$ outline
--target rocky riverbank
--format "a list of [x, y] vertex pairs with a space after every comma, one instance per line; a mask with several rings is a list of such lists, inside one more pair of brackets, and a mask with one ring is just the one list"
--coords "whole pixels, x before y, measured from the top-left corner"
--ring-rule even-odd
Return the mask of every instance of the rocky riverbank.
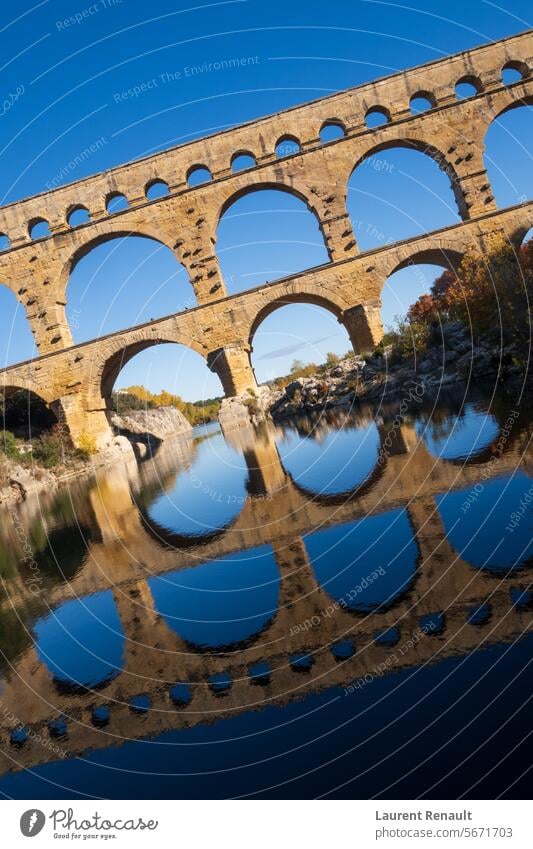
[[441, 343], [415, 356], [398, 358], [392, 350], [386, 348], [365, 356], [349, 355], [330, 367], [322, 367], [313, 375], [306, 377], [296, 377], [281, 389], [275, 386], [261, 386], [256, 393], [222, 402], [221, 423], [226, 426], [231, 422], [238, 424], [246, 419], [256, 421], [269, 416], [276, 420], [326, 409], [403, 396], [433, 394], [440, 388], [478, 379], [488, 379], [501, 382], [519, 380], [524, 373], [524, 365], [518, 362], [511, 347], [502, 349], [489, 340], [482, 340], [474, 344], [463, 324], [456, 322], [441, 326]]
[[153, 409], [131, 410], [121, 415], [114, 414], [110, 420], [116, 434], [126, 437], [133, 446], [136, 455], [142, 457], [159, 446], [163, 441], [182, 435], [190, 435], [193, 427], [181, 411], [174, 407], [159, 407]]
[[14, 504], [45, 491], [53, 491], [68, 480], [92, 473], [97, 469], [120, 461], [142, 459], [159, 448], [164, 441], [169, 441], [176, 437], [191, 436], [192, 426], [180, 411], [172, 407], [162, 408], [130, 411], [123, 416], [113, 415], [112, 420], [114, 435], [108, 447], [95, 454], [83, 454], [56, 435], [52, 438], [57, 455], [54, 460], [51, 456], [47, 465], [43, 465], [38, 458], [33, 456], [32, 442], [19, 441], [16, 446], [10, 438], [10, 453], [5, 451], [0, 457], [0, 504]]

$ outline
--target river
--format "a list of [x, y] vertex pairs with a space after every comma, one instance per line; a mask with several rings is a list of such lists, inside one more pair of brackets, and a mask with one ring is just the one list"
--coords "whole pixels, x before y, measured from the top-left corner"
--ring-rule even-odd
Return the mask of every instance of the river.
[[362, 407], [222, 433], [217, 424], [196, 429], [191, 437], [165, 443], [143, 463], [125, 461], [3, 512], [0, 539], [1, 604], [0, 625], [0, 793], [15, 798], [407, 798], [523, 798], [530, 795], [532, 662], [533, 468], [528, 405], [479, 391], [473, 394]]

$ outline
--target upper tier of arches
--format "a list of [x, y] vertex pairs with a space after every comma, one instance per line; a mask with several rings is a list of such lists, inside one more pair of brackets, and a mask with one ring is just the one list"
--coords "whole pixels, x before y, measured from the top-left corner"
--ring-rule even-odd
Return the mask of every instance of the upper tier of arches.
[[[205, 184], [227, 178], [244, 167], [248, 171], [277, 161], [282, 168], [285, 161], [325, 146], [331, 152], [335, 146], [365, 132], [371, 137], [399, 121], [423, 121], [425, 116], [437, 109], [454, 106], [490, 94], [495, 115], [532, 100], [523, 86], [531, 80], [531, 68], [519, 55], [508, 59], [488, 72], [475, 69], [475, 51], [470, 56], [468, 71], [459, 72], [452, 60], [439, 73], [450, 76], [447, 82], [439, 78], [439, 85], [428, 86], [425, 69], [408, 71], [407, 91], [399, 96], [396, 77], [385, 80], [370, 93], [365, 87], [303, 107], [309, 114], [304, 122], [292, 111], [266, 120], [266, 126], [261, 126], [261, 137], [253, 138], [254, 125], [212, 137], [210, 154], [204, 142], [193, 143], [140, 163], [127, 166], [129, 173], [119, 168], [99, 177], [52, 190], [55, 199], [53, 220], [48, 220], [45, 200], [31, 199], [6, 207], [0, 219], [0, 234], [7, 236], [11, 243], [45, 237], [73, 227], [86, 226], [105, 215], [112, 216], [141, 204], [152, 203], [174, 194], [193, 189], [203, 191]], [[86, 219], [71, 218], [72, 210], [79, 207], [86, 211]], [[242, 155], [248, 158], [245, 165], [235, 168], [235, 163]], [[30, 233], [36, 222], [41, 228], [35, 236]], [[32, 209], [23, 225], [25, 205]], [[198, 175], [198, 182], [191, 183], [191, 175]], [[485, 127], [491, 119], [486, 109]], [[391, 94], [387, 95], [387, 82], [391, 85]], [[423, 109], [412, 106], [423, 102]], [[467, 136], [464, 130], [459, 142]], [[63, 195], [65, 199], [63, 211], [61, 201]]]

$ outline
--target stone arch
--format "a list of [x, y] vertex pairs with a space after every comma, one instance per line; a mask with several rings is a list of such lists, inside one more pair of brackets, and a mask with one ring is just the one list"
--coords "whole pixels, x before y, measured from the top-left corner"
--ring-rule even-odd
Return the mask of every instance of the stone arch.
[[242, 184], [238, 189], [234, 188], [236, 181], [234, 178], [228, 186], [228, 194], [224, 199], [219, 209], [215, 223], [217, 229], [220, 221], [226, 212], [238, 201], [247, 195], [262, 191], [280, 191], [291, 195], [305, 204], [309, 211], [313, 213], [320, 226], [320, 220], [318, 210], [309, 197], [305, 188], [298, 185], [285, 183], [281, 181], [271, 180], [265, 181], [260, 179], [257, 183], [250, 183], [248, 174], [248, 180]]
[[372, 144], [360, 154], [347, 177], [347, 184], [359, 167], [367, 160], [380, 152], [397, 148], [415, 151], [427, 156], [435, 162], [443, 173], [447, 176], [454, 196], [459, 214], [464, 221], [468, 218], [466, 199], [462, 188], [457, 170], [449, 157], [434, 144], [421, 138], [417, 135], [411, 135], [408, 131], [399, 136], [392, 136], [376, 144]]
[[[494, 110], [484, 126], [482, 148], [485, 165], [496, 201], [499, 207], [513, 206], [533, 197], [530, 185], [529, 192], [524, 193], [523, 175], [530, 171], [530, 154], [528, 145], [530, 126], [522, 126], [523, 119], [531, 125], [533, 93], [519, 97], [512, 91], [505, 89], [496, 102]], [[510, 129], [505, 125], [511, 122]], [[520, 115], [516, 114], [521, 109]]]
[[[237, 282], [230, 293], [236, 293], [273, 280], [281, 279], [330, 262], [332, 258], [331, 252], [319, 211], [301, 188], [274, 181], [263, 181], [256, 183], [242, 184], [224, 199], [221, 205], [216, 226], [217, 258], [227, 279], [235, 278]], [[252, 199], [232, 213], [233, 207], [245, 199]], [[244, 213], [247, 209], [249, 216], [239, 220], [239, 210]], [[279, 206], [284, 217], [283, 222], [275, 203]], [[253, 274], [257, 281], [249, 281]], [[274, 200], [274, 191], [278, 199]]]
[[504, 85], [509, 85], [513, 83], [509, 82], [505, 82], [504, 75], [505, 71], [513, 71], [520, 75], [516, 81], [519, 82], [525, 80], [529, 76], [530, 70], [528, 64], [522, 60], [509, 60], [502, 66], [501, 73]]
[[6, 433], [11, 433], [25, 440], [30, 440], [49, 431], [61, 421], [61, 412], [54, 402], [53, 394], [29, 383], [25, 386], [14, 383], [10, 384], [6, 383], [0, 387], [0, 420], [3, 433], [0, 437], [0, 445], [6, 437]]
[[206, 359], [208, 352], [203, 345], [191, 336], [186, 336], [178, 331], [172, 331], [162, 332], [158, 330], [158, 334], [152, 334], [148, 326], [144, 331], [140, 329], [136, 334], [129, 334], [129, 340], [113, 340], [109, 346], [100, 356], [99, 362], [94, 371], [91, 383], [92, 393], [105, 400], [109, 399], [113, 387], [119, 373], [132, 358], [144, 350], [158, 345], [170, 343], [182, 345], [196, 352]]
[[532, 240], [533, 236], [533, 211], [530, 211], [530, 214], [522, 221], [509, 228], [507, 234], [515, 249], [519, 249], [525, 241], [528, 234]]
[[387, 266], [380, 269], [384, 285], [386, 279], [396, 272], [412, 265], [428, 264], [441, 266], [443, 268], [457, 268], [463, 257], [464, 250], [459, 249], [455, 241], [450, 240], [448, 245], [442, 243], [423, 245], [407, 245], [390, 258]]
[[[430, 288], [442, 271], [456, 271], [462, 259], [463, 253], [451, 239], [449, 245], [440, 244], [411, 246], [407, 245], [387, 262], [387, 266], [380, 268], [380, 273], [382, 308], [382, 321], [386, 325], [395, 320], [396, 316], [405, 314], [409, 306], [422, 295], [429, 294]], [[403, 275], [398, 275], [400, 279], [393, 279], [395, 275], [403, 270], [407, 272]], [[437, 268], [443, 270], [438, 273]]]
[[[3, 343], [0, 349], [0, 367], [6, 367], [13, 363], [24, 362], [33, 358], [37, 350], [37, 339], [34, 329], [34, 324], [30, 319], [31, 309], [24, 303], [23, 296], [15, 289], [16, 281], [10, 283], [0, 278], [0, 333]], [[10, 350], [12, 355], [7, 358]]]
[[62, 278], [67, 277], [71, 274], [78, 262], [92, 250], [99, 245], [116, 238], [132, 236], [154, 240], [167, 247], [174, 252], [177, 257], [172, 240], [168, 237], [164, 238], [159, 228], [150, 226], [136, 227], [133, 229], [128, 229], [118, 223], [114, 228], [109, 222], [106, 222], [105, 229], [96, 235], [92, 235], [78, 245], [67, 261], [66, 265], [62, 272]]
[[271, 300], [268, 300], [268, 293], [264, 293], [262, 297], [263, 302], [247, 328], [243, 333], [243, 338], [247, 339], [249, 345], [252, 346], [253, 339], [259, 327], [266, 318], [280, 308], [291, 304], [302, 303], [313, 304], [329, 311], [342, 323], [344, 314], [351, 306], [337, 293], [325, 292], [319, 285], [307, 283], [298, 285], [293, 292], [287, 292], [281, 296], [273, 295]]
[[[189, 294], [190, 278], [187, 270], [181, 261], [175, 246], [175, 242], [168, 235], [155, 226], [144, 226], [132, 229], [127, 229], [122, 225], [111, 226], [108, 221], [97, 234], [87, 235], [87, 231], [81, 228], [81, 232], [73, 231], [72, 236], [75, 247], [62, 267], [57, 281], [57, 299], [63, 313], [63, 319], [66, 324], [67, 320], [63, 304], [72, 304], [72, 293], [69, 297], [69, 286], [71, 282], [72, 275], [80, 261], [102, 245], [113, 240], [124, 239], [131, 237], [153, 242], [168, 249], [176, 260], [176, 269], [183, 269], [186, 276], [187, 284], [185, 291]], [[165, 314], [173, 311], [169, 309]]]
[[[421, 89], [412, 94], [409, 99], [410, 110], [413, 115], [419, 114], [422, 112], [430, 111], [431, 109], [435, 108], [437, 104], [437, 100], [433, 92], [425, 89]], [[415, 107], [417, 102], [425, 104], [419, 108]]]
[[231, 155], [230, 166], [233, 173], [237, 173], [242, 170], [246, 170], [257, 166], [257, 159], [254, 153], [247, 149], [239, 149]]
[[47, 406], [51, 407], [55, 399], [53, 391], [37, 385], [30, 379], [26, 382], [21, 380], [13, 381], [9, 381], [9, 373], [5, 373], [3, 381], [0, 386], [0, 400], [7, 398], [18, 392], [24, 392], [35, 396], [41, 400]]

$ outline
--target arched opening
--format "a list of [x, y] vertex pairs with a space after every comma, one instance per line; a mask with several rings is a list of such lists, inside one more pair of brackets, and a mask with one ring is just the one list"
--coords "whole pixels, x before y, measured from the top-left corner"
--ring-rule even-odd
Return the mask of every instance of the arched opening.
[[227, 288], [230, 293], [236, 293], [328, 262], [329, 258], [317, 218], [300, 198], [284, 190], [267, 187], [260, 187], [251, 189], [227, 205], [220, 220], [217, 236], [217, 254]]
[[48, 221], [43, 218], [39, 218], [31, 220], [28, 226], [28, 231], [31, 239], [34, 240], [45, 238], [51, 235], [49, 227]]
[[231, 163], [231, 169], [233, 173], [235, 173], [255, 167], [257, 164], [255, 156], [251, 153], [246, 151], [236, 153], [232, 158]]
[[299, 153], [301, 150], [301, 146], [299, 141], [295, 136], [289, 135], [283, 135], [277, 142], [275, 146], [275, 153], [277, 158], [284, 158]]
[[156, 200], [165, 197], [169, 194], [170, 190], [167, 183], [163, 180], [152, 180], [146, 187], [145, 194], [147, 200]]
[[[32, 531], [32, 542], [35, 547], [35, 561], [49, 585], [55, 587], [62, 583], [70, 581], [79, 572], [90, 557], [89, 548], [93, 538], [93, 533], [91, 528], [80, 523], [80, 517], [74, 514], [66, 524], [51, 531], [39, 524], [38, 529]], [[60, 520], [66, 521], [63, 509]], [[72, 503], [69, 499], [67, 507], [72, 508]], [[31, 569], [27, 578], [31, 581]]]
[[10, 245], [10, 240], [8, 236], [6, 234], [0, 233], [0, 252], [2, 252], [9, 249]]
[[381, 126], [390, 122], [391, 118], [389, 110], [381, 106], [374, 106], [367, 110], [365, 117], [365, 124], [368, 129], [372, 129]]
[[171, 477], [165, 490], [158, 493], [149, 504], [141, 505], [145, 523], [155, 538], [166, 545], [179, 547], [206, 542], [227, 532], [242, 510], [247, 501], [249, 471], [243, 454], [226, 441], [220, 432], [213, 432], [208, 438], [197, 442], [186, 466], [179, 467], [177, 474]]
[[458, 80], [455, 86], [455, 92], [458, 99], [466, 99], [476, 95], [482, 91], [482, 84], [480, 78], [470, 75], [466, 75]]
[[448, 493], [437, 498], [438, 509], [443, 521], [449, 541], [460, 557], [476, 568], [502, 575], [533, 565], [533, 538], [530, 518], [521, 505], [527, 504], [531, 491], [531, 479], [519, 468], [510, 476], [504, 475], [469, 488]]
[[[424, 320], [445, 320], [439, 308], [439, 304], [433, 301], [434, 288], [438, 283], [444, 274], [453, 275], [455, 266], [460, 262], [460, 255], [451, 252], [447, 255], [443, 252], [437, 250], [428, 258], [428, 262], [421, 261], [415, 256], [408, 263], [391, 274], [387, 279], [382, 291], [382, 321], [385, 328], [390, 329], [396, 325], [398, 319], [403, 319], [415, 304], [418, 311], [426, 306], [428, 314], [423, 316]], [[434, 311], [434, 316], [429, 316], [430, 311]]]
[[67, 316], [75, 342], [81, 342], [183, 310], [191, 303], [191, 291], [187, 273], [170, 249], [156, 240], [142, 236], [126, 235], [112, 235], [106, 241], [97, 243], [83, 253], [75, 263], [69, 279], [67, 290]]
[[308, 373], [315, 373], [320, 365], [330, 362], [332, 367], [335, 361], [353, 352], [348, 334], [344, 326], [340, 324], [334, 311], [312, 302], [304, 296], [301, 301], [293, 302], [286, 301], [278, 302], [257, 320], [252, 331], [252, 352], [251, 359], [257, 381], [261, 384], [277, 380], [280, 386]]
[[8, 462], [29, 467], [53, 468], [65, 463], [66, 457], [72, 454], [72, 446], [61, 427], [54, 411], [40, 396], [27, 389], [16, 387], [4, 387], [0, 394], [0, 406], [2, 433], [0, 435], [0, 450]]
[[361, 250], [369, 250], [455, 224], [459, 219], [457, 204], [450, 178], [440, 167], [442, 158], [438, 151], [404, 140], [376, 149], [357, 165], [350, 178], [348, 186], [347, 206], [356, 238]]
[[440, 415], [436, 418], [431, 418], [427, 421], [418, 421], [415, 426], [417, 434], [423, 438], [430, 453], [440, 459], [464, 463], [484, 454], [497, 438], [500, 430], [498, 422], [494, 415], [483, 410], [472, 401], [464, 405], [459, 414], [453, 414], [447, 417]]
[[416, 115], [430, 110], [436, 106], [436, 99], [432, 93], [425, 91], [419, 91], [410, 98], [410, 108], [411, 114]]
[[145, 195], [148, 200], [155, 200], [168, 195], [169, 193], [169, 187], [167, 183], [160, 179], [155, 179], [146, 185]]
[[106, 200], [106, 208], [108, 213], [113, 214], [125, 210], [129, 208], [129, 203], [125, 195], [118, 192], [114, 192], [109, 194]]
[[410, 588], [416, 577], [418, 550], [406, 511], [400, 509], [308, 534], [304, 540], [317, 580], [334, 601], [353, 611], [367, 613], [386, 609], [391, 606]]
[[173, 630], [190, 645], [201, 650], [222, 650], [248, 644], [267, 626], [277, 613], [279, 601], [280, 585], [279, 571], [270, 546], [262, 546], [243, 551], [161, 577], [154, 577], [149, 581], [156, 608], [169, 626]]
[[190, 168], [187, 173], [187, 182], [190, 187], [193, 187], [212, 181], [212, 175], [210, 170], [206, 166], [200, 165], [195, 165]]
[[5, 285], [0, 285], [0, 367], [4, 368], [9, 365], [31, 359], [38, 354], [34, 339], [24, 307], [17, 298], [14, 292]]
[[517, 61], [511, 60], [503, 66], [501, 75], [503, 84], [507, 86], [517, 82], [520, 82], [528, 76], [529, 70], [527, 64], [521, 61]]
[[332, 121], [326, 121], [322, 126], [320, 130], [320, 139], [322, 143], [326, 143], [340, 139], [345, 137], [345, 129], [343, 125], [340, 121], [330, 120]]
[[501, 114], [492, 122], [485, 136], [485, 145], [484, 160], [494, 196], [499, 207], [512, 206], [533, 198], [533, 174], [531, 145], [530, 141], [533, 134], [533, 105], [524, 105], [519, 103]]
[[18, 440], [31, 440], [52, 429], [57, 423], [57, 417], [46, 402], [37, 394], [22, 388], [12, 387], [8, 387], [1, 389], [0, 400], [2, 411], [2, 424], [5, 438], [7, 432], [13, 434]]
[[290, 475], [296, 486], [308, 493], [311, 497], [324, 496], [348, 495], [361, 487], [370, 480], [377, 464], [380, 446], [380, 436], [376, 425], [372, 420], [366, 424], [350, 422], [349, 418], [342, 422], [342, 426], [336, 428], [333, 421], [329, 430], [325, 428], [326, 421], [317, 422], [317, 426], [304, 435], [298, 428], [285, 428], [283, 436], [278, 442], [278, 450], [284, 468]]
[[70, 692], [82, 692], [88, 688], [102, 687], [119, 674], [123, 664], [124, 636], [111, 589], [64, 603], [44, 617], [38, 620], [34, 628], [37, 655], [50, 671], [60, 689]]
[[67, 222], [70, 227], [76, 227], [91, 221], [89, 212], [86, 207], [79, 205], [73, 208], [68, 212], [67, 217]]
[[[118, 413], [126, 413], [128, 409], [151, 409], [160, 406], [176, 406], [196, 425], [193, 409], [183, 410], [181, 402], [193, 404], [197, 401], [203, 406], [222, 395], [220, 380], [208, 367], [204, 358], [186, 345], [154, 339], [130, 345], [110, 358], [106, 364], [101, 376], [101, 392], [103, 397], [110, 400], [113, 392], [117, 395], [113, 403]], [[126, 397], [131, 387], [135, 390], [145, 389], [145, 394], [138, 392], [137, 404], [133, 398]], [[202, 419], [199, 406], [198, 419]]]

